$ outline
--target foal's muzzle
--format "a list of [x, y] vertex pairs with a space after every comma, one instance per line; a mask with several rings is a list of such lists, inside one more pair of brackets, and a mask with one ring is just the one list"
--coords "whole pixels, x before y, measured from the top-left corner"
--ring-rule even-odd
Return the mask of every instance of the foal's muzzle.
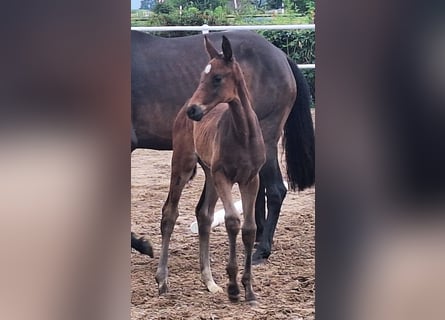
[[187, 110], [187, 116], [191, 119], [195, 121], [200, 121], [202, 118], [204, 114], [204, 113], [201, 107], [195, 104], [190, 106], [189, 106]]

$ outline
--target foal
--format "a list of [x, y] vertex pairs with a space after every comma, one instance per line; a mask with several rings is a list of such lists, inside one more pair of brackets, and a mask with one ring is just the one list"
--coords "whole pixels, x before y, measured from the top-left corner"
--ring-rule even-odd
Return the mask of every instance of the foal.
[[200, 84], [190, 99], [178, 113], [173, 129], [173, 150], [170, 188], [168, 197], [163, 207], [161, 224], [162, 242], [161, 254], [156, 276], [160, 294], [167, 292], [168, 270], [167, 266], [169, 241], [178, 215], [178, 204], [183, 188], [192, 176], [196, 163], [200, 163], [205, 173], [206, 181], [196, 210], [199, 232], [200, 266], [202, 280], [210, 292], [222, 292], [221, 288], [215, 284], [211, 273], [209, 257], [209, 234], [217, 198], [221, 198], [225, 211], [225, 222], [230, 244], [229, 262], [226, 269], [229, 277], [228, 290], [229, 299], [238, 301], [240, 292], [237, 280], [238, 268], [237, 264], [236, 239], [240, 229], [240, 217], [234, 206], [231, 191], [234, 183], [238, 183], [241, 195], [244, 217], [242, 228], [242, 239], [245, 251], [245, 261], [242, 282], [245, 289], [245, 301], [255, 302], [256, 298], [251, 281], [252, 250], [254, 244], [256, 229], [254, 214], [254, 207], [259, 185], [259, 172], [266, 158], [262, 132], [256, 115], [251, 105], [242, 70], [232, 54], [231, 44], [227, 38], [223, 35], [222, 46], [222, 54], [217, 51], [205, 36], [205, 48], [211, 60], [205, 68], [201, 76]]

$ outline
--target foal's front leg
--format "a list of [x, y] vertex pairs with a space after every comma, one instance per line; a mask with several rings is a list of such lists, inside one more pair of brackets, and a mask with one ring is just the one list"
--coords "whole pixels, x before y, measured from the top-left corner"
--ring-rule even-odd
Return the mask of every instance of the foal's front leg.
[[209, 244], [209, 240], [214, 213], [214, 209], [218, 198], [215, 188], [208, 169], [204, 166], [203, 166], [206, 176], [206, 180], [202, 194], [196, 209], [196, 215], [199, 231], [199, 243], [200, 261], [201, 279], [211, 293], [223, 292], [222, 288], [217, 285], [214, 281], [210, 267]]
[[236, 241], [240, 228], [240, 216], [233, 203], [231, 191], [233, 183], [227, 179], [225, 175], [222, 172], [218, 171], [213, 173], [213, 178], [216, 189], [225, 209], [225, 224], [229, 240], [229, 260], [226, 269], [229, 279], [228, 288], [228, 296], [231, 301], [238, 301], [240, 292], [237, 280], [238, 271], [236, 247]]
[[254, 208], [259, 185], [259, 178], [257, 174], [251, 181], [244, 185], [239, 185], [242, 201], [244, 220], [242, 227], [242, 237], [245, 253], [245, 260], [244, 271], [242, 279], [242, 283], [245, 289], [245, 296], [246, 300], [254, 304], [256, 300], [256, 296], [253, 290], [251, 269], [252, 263], [252, 252], [254, 244], [256, 231], [255, 217]]
[[168, 253], [170, 240], [178, 215], [179, 217], [178, 205], [183, 188], [192, 176], [197, 160], [195, 155], [186, 153], [182, 150], [173, 153], [169, 195], [162, 209], [161, 231], [162, 237], [162, 244], [159, 262], [155, 278], [158, 284], [159, 294], [167, 293], [168, 289]]

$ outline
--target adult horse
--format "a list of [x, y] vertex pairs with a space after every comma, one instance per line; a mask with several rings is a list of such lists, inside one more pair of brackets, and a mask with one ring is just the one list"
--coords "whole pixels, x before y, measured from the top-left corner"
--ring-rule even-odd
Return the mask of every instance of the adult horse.
[[[274, 233], [286, 191], [278, 160], [278, 142], [284, 131], [283, 141], [286, 157], [287, 176], [290, 190], [302, 190], [313, 185], [315, 175], [314, 132], [310, 109], [310, 95], [307, 82], [295, 63], [279, 49], [257, 34], [249, 31], [233, 31], [229, 33], [216, 32], [208, 34], [209, 40], [221, 47], [221, 34], [229, 34], [233, 52], [245, 75], [245, 80], [252, 99], [252, 103], [261, 126], [266, 148], [266, 161], [260, 172], [260, 184], [255, 207], [255, 215], [257, 226], [256, 239], [259, 243], [253, 256], [253, 263], [260, 263], [269, 257]], [[162, 38], [132, 30], [131, 36], [132, 64], [131, 86], [132, 94], [132, 140], [131, 150], [142, 148], [161, 150], [172, 150], [172, 130], [174, 119], [186, 100], [190, 97], [198, 85], [201, 72], [209, 61], [202, 44], [204, 40], [203, 35], [199, 35], [176, 38]]]

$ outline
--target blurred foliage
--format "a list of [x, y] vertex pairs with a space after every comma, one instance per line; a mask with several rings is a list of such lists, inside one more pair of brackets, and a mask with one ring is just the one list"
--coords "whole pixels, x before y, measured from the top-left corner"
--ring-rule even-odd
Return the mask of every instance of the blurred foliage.
[[[213, 25], [228, 25], [230, 24], [222, 7], [216, 7], [214, 11], [207, 10], [201, 11], [195, 7], [189, 7], [181, 12], [176, 10], [167, 14], [167, 13], [160, 12], [156, 14], [153, 14], [144, 26], [200, 26], [204, 24]], [[153, 34], [165, 37], [176, 37], [197, 34], [201, 31], [173, 31], [171, 32], [154, 32]]]
[[141, 0], [141, 5], [140, 9], [151, 10], [158, 13], [169, 13], [164, 10], [167, 7], [179, 8], [181, 5], [184, 10], [191, 6], [197, 8], [201, 11], [208, 10], [213, 10], [218, 7], [226, 7], [233, 13], [241, 14], [252, 13], [264, 13], [268, 10], [284, 9], [288, 12], [292, 12], [301, 16], [313, 16], [315, 9], [315, 0], [237, 0], [237, 9], [235, 9], [234, 0], [164, 0], [162, 3], [155, 0]]

